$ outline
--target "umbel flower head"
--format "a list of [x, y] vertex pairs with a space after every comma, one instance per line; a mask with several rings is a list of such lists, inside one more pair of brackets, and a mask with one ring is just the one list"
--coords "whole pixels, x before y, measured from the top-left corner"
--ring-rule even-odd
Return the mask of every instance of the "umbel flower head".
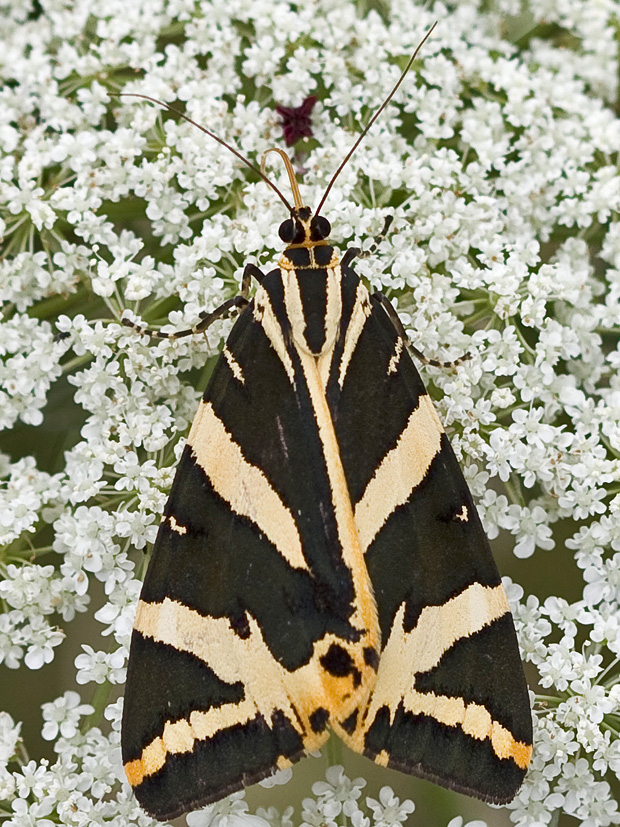
[[[316, 205], [328, 181], [431, 22], [439, 24], [400, 91], [338, 179], [325, 207], [336, 246], [370, 248], [388, 213], [395, 219], [373, 255], [355, 262], [358, 273], [393, 301], [416, 348], [441, 360], [473, 356], [456, 371], [421, 368], [461, 463], [503, 571], [533, 694], [536, 743], [529, 775], [507, 813], [492, 811], [380, 768], [330, 768], [324, 781], [317, 782], [317, 761], [303, 761], [291, 774], [305, 788], [295, 798], [289, 786], [240, 794], [192, 818], [276, 825], [391, 824], [462, 827], [509, 820], [522, 827], [557, 824], [567, 817], [590, 827], [618, 824], [620, 599], [620, 378], [620, 220], [617, 6], [595, 0], [418, 3], [398, 0], [369, 11], [351, 0], [269, 4], [256, 0], [52, 4], [8, 3], [3, 18], [0, 167], [0, 287], [4, 309], [0, 327], [0, 423], [6, 435], [1, 448], [0, 660], [11, 677], [3, 683], [7, 712], [0, 714], [0, 804], [8, 825], [151, 824], [127, 788], [120, 762], [119, 733], [128, 645], [141, 579], [191, 418], [230, 321], [218, 321], [205, 337], [150, 343], [120, 324], [123, 314], [169, 331], [188, 327], [237, 292], [246, 263], [267, 267], [279, 256], [282, 205], [268, 188], [207, 136], [149, 105], [115, 97], [123, 91], [152, 95], [182, 109], [259, 164], [264, 149], [287, 142], [276, 104], [296, 113], [300, 103], [316, 96], [301, 186], [304, 199]], [[50, 748], [45, 759], [24, 732], [37, 719]], [[305, 115], [289, 119], [290, 136], [302, 137]], [[72, 669], [57, 655], [77, 650]], [[272, 179], [285, 190], [282, 173], [274, 168]]]

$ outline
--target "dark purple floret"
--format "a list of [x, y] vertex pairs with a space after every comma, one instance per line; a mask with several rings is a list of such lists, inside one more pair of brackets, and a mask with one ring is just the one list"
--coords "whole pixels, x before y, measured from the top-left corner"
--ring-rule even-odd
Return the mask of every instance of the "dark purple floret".
[[287, 107], [278, 105], [274, 108], [280, 116], [285, 140], [287, 146], [291, 146], [302, 138], [312, 136], [311, 114], [317, 99], [316, 95], [311, 95], [306, 98], [299, 107]]

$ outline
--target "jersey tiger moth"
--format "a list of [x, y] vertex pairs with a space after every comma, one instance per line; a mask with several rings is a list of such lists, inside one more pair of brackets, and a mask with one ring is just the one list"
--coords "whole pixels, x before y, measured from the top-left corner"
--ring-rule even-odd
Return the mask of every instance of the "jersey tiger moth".
[[[332, 179], [314, 215], [302, 202], [292, 168], [283, 152], [294, 196], [293, 207], [261, 172], [291, 213], [279, 230], [286, 247], [275, 269], [265, 275], [251, 264], [245, 268], [242, 294], [203, 318], [195, 328], [172, 335], [137, 327], [139, 331], [164, 339], [204, 331], [213, 320], [235, 311], [239, 314], [203, 396], [177, 470], [143, 586], [132, 636], [123, 718], [122, 747], [125, 772], [143, 809], [161, 821], [200, 807], [284, 768], [324, 743], [332, 730], [350, 747], [377, 762], [498, 804], [513, 799], [530, 762], [532, 735], [529, 700], [508, 601], [464, 477], [411, 357], [413, 350], [393, 308], [381, 294], [370, 294], [350, 265], [359, 251], [351, 248], [341, 260], [328, 240], [330, 225], [320, 211], [337, 175], [402, 81], [417, 52]], [[251, 276], [260, 282], [253, 299], [247, 298]]]

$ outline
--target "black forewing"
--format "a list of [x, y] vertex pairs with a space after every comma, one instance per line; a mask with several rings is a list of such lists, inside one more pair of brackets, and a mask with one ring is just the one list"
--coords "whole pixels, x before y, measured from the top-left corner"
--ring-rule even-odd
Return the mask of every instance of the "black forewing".
[[[366, 551], [365, 558], [377, 602], [383, 645], [388, 641], [397, 610], [404, 603], [403, 632], [411, 632], [425, 607], [443, 605], [475, 583], [490, 588], [500, 584], [499, 574], [462, 473], [445, 433], [441, 430], [436, 451], [420, 482], [413, 487], [405, 502], [395, 505]], [[341, 388], [338, 379], [338, 362], [334, 363], [327, 391], [352, 502], [357, 506], [386, 455], [395, 449], [412, 413], [427, 399], [427, 393], [409, 354], [398, 342], [399, 334], [378, 300], [373, 297], [371, 311], [351, 357]], [[348, 739], [350, 744], [383, 763], [494, 802], [512, 799], [525, 773], [512, 759], [499, 759], [486, 740], [466, 736], [458, 726], [446, 726], [427, 714], [412, 715], [401, 702], [392, 717], [384, 706], [371, 721], [361, 711], [345, 725], [350, 729], [363, 727], [363, 740]], [[506, 614], [478, 632], [462, 638], [449, 647], [435, 668], [416, 675], [416, 662], [404, 662], [398, 667], [411, 675], [409, 685], [418, 691], [480, 704], [519, 741], [531, 745], [532, 730], [528, 695], [511, 616]], [[349, 269], [342, 277], [352, 285], [347, 292], [351, 295], [358, 277]], [[422, 428], [418, 440], [421, 454], [428, 432]]]
[[[359, 634], [349, 623], [355, 597], [350, 573], [339, 557], [322, 449], [303, 379], [298, 373], [294, 386], [250, 305], [234, 325], [226, 346], [233, 361], [222, 356], [217, 363], [204, 397], [250, 464], [259, 468], [297, 523], [308, 568], [295, 568], [250, 518], [234, 512], [227, 501], [218, 494], [188, 445], [182, 454], [142, 590], [141, 601], [150, 605], [172, 600], [206, 618], [226, 618], [239, 639], [249, 636], [248, 619], [256, 619], [272, 658], [290, 674], [310, 661], [315, 643], [329, 633], [354, 641]], [[324, 739], [324, 709], [309, 716], [317, 732], [305, 731], [302, 719], [275, 709], [269, 721], [262, 715], [219, 730], [213, 738], [195, 741], [191, 750], [168, 754], [163, 765], [134, 786], [143, 808], [160, 819], [168, 818], [215, 800], [276, 770], [280, 756], [294, 761]], [[166, 724], [188, 720], [192, 712], [231, 708], [245, 701], [247, 688], [242, 681], [225, 682], [218, 675], [218, 665], [134, 631], [128, 670], [123, 725], [123, 759], [126, 766], [141, 759], [148, 744], [161, 737]], [[273, 302], [277, 305], [279, 271], [269, 274]], [[294, 348], [288, 350], [294, 365]]]

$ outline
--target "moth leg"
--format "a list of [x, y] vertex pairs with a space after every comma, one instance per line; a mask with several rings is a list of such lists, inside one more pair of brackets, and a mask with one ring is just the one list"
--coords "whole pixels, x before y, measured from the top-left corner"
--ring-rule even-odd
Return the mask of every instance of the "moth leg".
[[390, 214], [385, 216], [384, 225], [380, 233], [374, 237], [373, 243], [369, 249], [365, 251], [361, 251], [358, 255], [359, 258], [367, 258], [373, 255], [381, 242], [386, 238], [394, 218], [394, 216]]
[[[242, 298], [248, 300], [246, 303], [249, 303], [249, 297], [251, 281], [253, 275], [261, 284], [264, 275], [260, 269], [253, 264], [247, 264], [243, 272], [241, 290], [237, 298]], [[206, 311], [200, 311], [199, 316], [202, 320], [213, 316], [221, 311], [224, 306], [223, 305], [211, 314]], [[217, 316], [209, 321], [209, 325], [220, 316]], [[195, 332], [200, 332], [197, 328]]]
[[147, 335], [153, 338], [174, 340], [186, 336], [204, 333], [216, 320], [230, 316], [236, 311], [244, 309], [249, 303], [249, 299], [242, 293], [226, 301], [212, 312], [201, 311], [199, 315], [201, 319], [199, 323], [191, 328], [170, 333], [165, 333], [159, 330], [140, 326], [131, 320], [126, 318], [121, 319], [121, 323], [125, 326], [136, 329], [142, 335]]
[[252, 276], [256, 279], [260, 285], [265, 275], [256, 265], [250, 263], [245, 266], [242, 279], [242, 286], [241, 295], [247, 298], [249, 295], [249, 290]]
[[397, 313], [385, 295], [380, 292], [376, 292], [371, 296], [378, 301], [386, 312], [410, 353], [418, 359], [421, 363], [437, 367], [448, 369], [455, 368], [471, 358], [471, 354], [467, 353], [453, 361], [444, 361], [428, 358], [411, 343], [407, 334]]
[[[241, 293], [236, 298], [245, 300], [245, 305], [238, 305], [244, 308], [249, 302], [249, 298], [251, 282], [252, 277], [256, 278], [260, 284], [265, 276], [256, 265], [250, 263], [245, 266], [242, 277]], [[208, 343], [206, 332], [208, 326], [220, 316], [215, 316], [222, 308], [218, 308], [213, 313], [209, 314], [205, 311], [201, 311], [199, 315], [202, 321], [196, 328], [196, 332], [198, 332], [203, 323], [207, 325], [202, 330], [205, 340]]]
[[372, 256], [379, 245], [386, 237], [394, 217], [393, 215], [387, 215], [384, 221], [384, 225], [381, 231], [374, 239], [373, 243], [369, 249], [364, 251], [354, 247], [347, 250], [341, 262], [341, 266], [346, 266], [350, 265], [354, 258], [359, 258], [363, 259]]

